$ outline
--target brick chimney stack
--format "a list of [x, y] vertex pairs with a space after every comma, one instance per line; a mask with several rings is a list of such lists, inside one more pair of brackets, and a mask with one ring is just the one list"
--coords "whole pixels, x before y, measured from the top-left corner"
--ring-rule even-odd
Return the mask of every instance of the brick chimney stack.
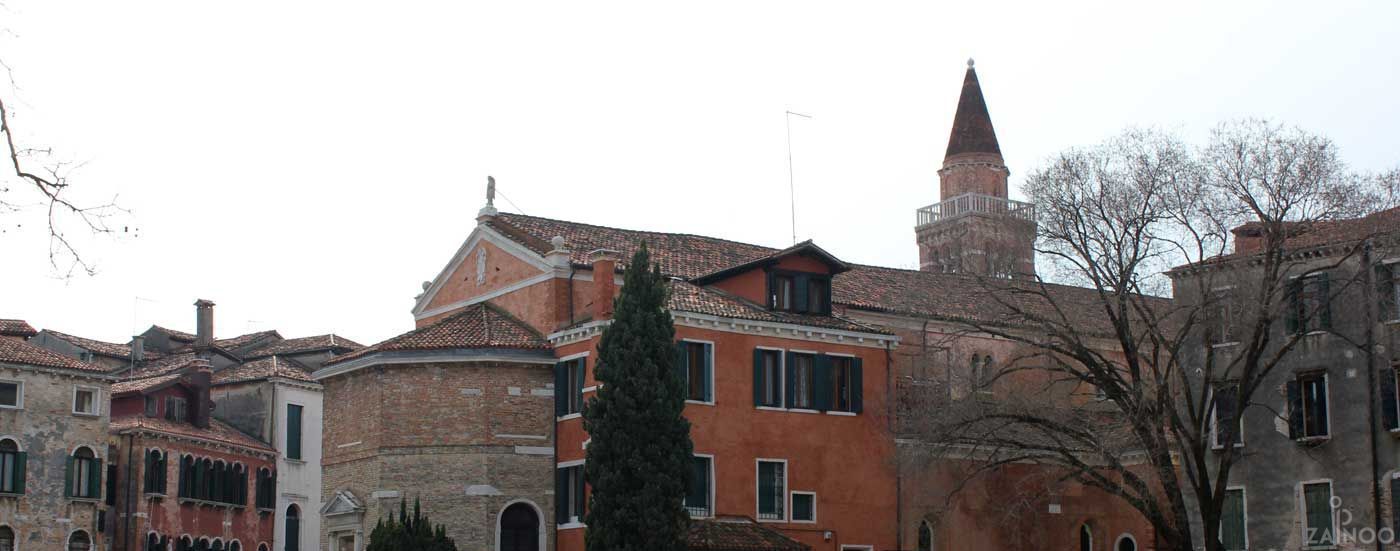
[[194, 394], [194, 398], [190, 413], [191, 423], [200, 428], [209, 428], [210, 420], [214, 405], [211, 398], [210, 391], [212, 383], [212, 366], [206, 359], [196, 359], [192, 365], [192, 370], [187, 377]]
[[138, 336], [133, 336], [130, 345], [130, 359], [133, 366], [138, 365], [144, 361], [144, 344], [145, 340], [143, 336], [137, 335]]
[[606, 249], [598, 249], [589, 253], [589, 258], [592, 268], [593, 287], [592, 306], [593, 320], [610, 319], [613, 313], [614, 299], [616, 292], [616, 266], [622, 255], [617, 251]]
[[196, 339], [193, 345], [197, 353], [205, 353], [212, 347], [214, 339], [214, 314], [213, 309], [216, 303], [204, 299], [200, 299], [195, 302], [197, 309], [197, 316]]

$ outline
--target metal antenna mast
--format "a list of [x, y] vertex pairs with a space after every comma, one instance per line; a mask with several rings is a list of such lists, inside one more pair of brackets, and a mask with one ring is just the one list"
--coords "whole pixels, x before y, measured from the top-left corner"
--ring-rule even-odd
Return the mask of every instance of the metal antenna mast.
[[787, 134], [788, 162], [789, 166], [791, 233], [792, 242], [796, 244], [795, 217], [795, 189], [793, 171], [793, 163], [791, 139], [791, 116], [794, 115], [811, 120], [812, 116], [787, 110], [785, 113], [785, 119]]

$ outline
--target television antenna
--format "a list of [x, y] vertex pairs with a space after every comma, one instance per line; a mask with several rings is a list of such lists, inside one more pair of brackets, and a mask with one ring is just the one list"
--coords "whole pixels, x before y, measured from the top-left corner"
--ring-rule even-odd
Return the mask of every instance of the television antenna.
[[792, 243], [796, 245], [795, 214], [795, 188], [793, 170], [793, 162], [791, 138], [791, 120], [792, 116], [796, 116], [811, 120], [812, 116], [787, 110], [785, 112], [785, 119], [787, 138], [787, 146], [790, 192], [790, 209], [791, 235]]

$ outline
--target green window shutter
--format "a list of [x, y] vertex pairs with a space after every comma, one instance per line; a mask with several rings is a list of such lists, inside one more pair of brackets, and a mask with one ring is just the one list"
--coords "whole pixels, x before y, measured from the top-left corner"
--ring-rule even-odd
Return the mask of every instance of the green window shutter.
[[568, 468], [556, 468], [555, 492], [554, 490], [556, 524], [564, 524], [568, 522], [568, 505], [570, 498], [570, 494], [568, 484]]
[[188, 497], [188, 465], [183, 456], [179, 459], [178, 476], [178, 497]]
[[154, 492], [156, 479], [157, 475], [156, 470], [156, 456], [154, 450], [147, 450], [144, 463], [144, 480], [143, 491], [147, 493]]
[[683, 387], [687, 388], [687, 394], [689, 388], [688, 365], [688, 356], [685, 341], [678, 341], [675, 345], [674, 366], [674, 371], [679, 377]]
[[764, 350], [755, 348], [753, 352], [753, 406], [759, 406], [764, 405], [764, 381], [763, 377], [764, 365]]
[[19, 494], [24, 494], [25, 492], [27, 452], [17, 452], [14, 457], [14, 493]]
[[1246, 548], [1244, 494], [1242, 490], [1227, 490], [1222, 506], [1221, 517], [1221, 542], [1227, 551], [1242, 551]]
[[861, 358], [857, 357], [852, 360], [851, 367], [852, 371], [851, 376], [851, 412], [860, 414], [863, 410], [863, 363]]
[[1378, 264], [1375, 269], [1376, 295], [1382, 320], [1393, 320], [1397, 318], [1397, 307], [1393, 265], [1385, 264]]
[[1384, 426], [1388, 430], [1395, 430], [1400, 428], [1400, 409], [1398, 409], [1397, 391], [1396, 368], [1384, 368], [1380, 370], [1381, 376], [1380, 388]]
[[794, 368], [796, 354], [792, 352], [787, 352], [784, 364], [784, 405], [789, 408], [795, 407], [794, 393], [795, 395], [795, 366]]
[[73, 497], [72, 489], [73, 490], [75, 470], [75, 458], [72, 455], [66, 456], [65, 473], [64, 496], [65, 498], [69, 498]]
[[808, 312], [808, 298], [809, 276], [804, 274], [800, 274], [794, 277], [793, 308], [793, 312], [804, 313]]
[[815, 397], [813, 404], [815, 409], [819, 411], [826, 411], [832, 409], [834, 388], [833, 381], [833, 363], [831, 357], [824, 354], [818, 354], [813, 363], [813, 385]]
[[102, 460], [97, 458], [93, 458], [88, 460], [91, 467], [86, 497], [97, 498], [101, 497], [103, 466]]
[[287, 419], [287, 456], [292, 459], [302, 460], [302, 422], [303, 406], [292, 404], [288, 404]]
[[1215, 397], [1215, 432], [1213, 444], [1220, 446], [1228, 446], [1239, 442], [1239, 436], [1238, 425], [1233, 423], [1236, 412], [1236, 395], [1237, 389], [1231, 385], [1217, 389]]
[[555, 400], [555, 413], [556, 417], [561, 417], [567, 414], [567, 402], [568, 394], [567, 373], [566, 369], [568, 364], [564, 362], [555, 363], [555, 391], [554, 396]]
[[1392, 526], [1393, 530], [1400, 531], [1400, 478], [1396, 478], [1392, 477], [1390, 481], [1391, 502], [1392, 510]]
[[1331, 313], [1330, 305], [1331, 301], [1329, 277], [1329, 273], [1323, 272], [1317, 276], [1317, 290], [1319, 301], [1318, 312], [1320, 327], [1324, 329], [1331, 329]]
[[1327, 484], [1311, 484], [1304, 487], [1304, 495], [1306, 510], [1307, 529], [1308, 545], [1332, 544], [1336, 542], [1335, 530], [1332, 524], [1332, 515], [1330, 491]]
[[1301, 387], [1298, 381], [1294, 380], [1286, 382], [1286, 393], [1289, 406], [1288, 416], [1289, 424], [1289, 435], [1290, 439], [1298, 439], [1304, 436], [1303, 418], [1304, 420], [1302, 394]]
[[704, 359], [704, 364], [703, 375], [704, 379], [703, 384], [704, 396], [706, 401], [710, 402], [714, 401], [713, 379], [714, 379], [713, 371], [714, 367], [714, 352], [712, 344], [707, 344], [703, 347]]
[[1302, 327], [1300, 313], [1303, 308], [1301, 301], [1301, 288], [1302, 284], [1301, 279], [1294, 279], [1288, 283], [1285, 300], [1285, 318], [1287, 331], [1291, 334], [1299, 332]]

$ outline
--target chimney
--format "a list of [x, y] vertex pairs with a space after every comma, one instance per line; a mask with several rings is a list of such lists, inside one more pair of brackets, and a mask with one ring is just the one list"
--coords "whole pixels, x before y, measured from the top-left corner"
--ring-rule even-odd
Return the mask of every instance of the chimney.
[[210, 418], [214, 406], [210, 394], [210, 390], [212, 382], [212, 368], [209, 362], [203, 359], [196, 359], [192, 365], [193, 369], [189, 375], [189, 382], [194, 394], [190, 410], [190, 422], [199, 428], [208, 428], [210, 424]]
[[622, 257], [618, 251], [606, 249], [598, 249], [589, 253], [589, 258], [592, 268], [593, 287], [592, 304], [592, 312], [594, 320], [608, 319], [612, 317], [616, 288], [615, 279], [617, 262]]
[[144, 361], [144, 344], [145, 340], [143, 336], [137, 335], [138, 336], [133, 336], [130, 345], [130, 359], [133, 366], [138, 365]]
[[1255, 253], [1262, 249], [1264, 240], [1262, 230], [1258, 224], [1245, 224], [1231, 230], [1234, 236], [1234, 254], [1248, 254]]
[[216, 304], [210, 300], [200, 299], [195, 302], [197, 309], [197, 317], [196, 338], [194, 347], [197, 352], [206, 352], [211, 348], [214, 338], [214, 329], [213, 308]]

